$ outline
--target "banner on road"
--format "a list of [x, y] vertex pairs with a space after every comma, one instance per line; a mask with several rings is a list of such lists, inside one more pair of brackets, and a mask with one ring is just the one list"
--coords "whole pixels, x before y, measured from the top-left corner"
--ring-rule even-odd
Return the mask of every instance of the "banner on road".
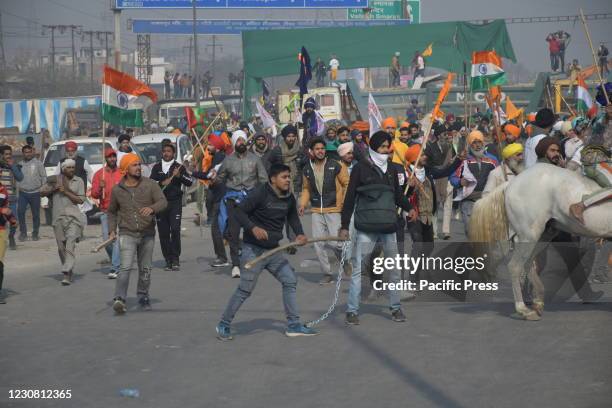
[[[241, 34], [242, 31], [263, 30], [275, 30], [305, 28], [322, 28], [355, 27], [387, 26], [394, 25], [408, 24], [408, 20], [355, 20], [349, 21], [325, 20], [212, 20], [198, 20], [196, 26], [198, 34], [233, 35]], [[160, 20], [136, 19], [131, 21], [131, 28], [133, 33], [142, 34], [165, 34], [192, 35], [193, 31], [193, 27], [192, 20]]]
[[[368, 0], [196, 0], [196, 8], [286, 8], [290, 9], [317, 8], [331, 8], [368, 7]], [[192, 8], [192, 0], [116, 0], [116, 8], [121, 9], [171, 9]]]

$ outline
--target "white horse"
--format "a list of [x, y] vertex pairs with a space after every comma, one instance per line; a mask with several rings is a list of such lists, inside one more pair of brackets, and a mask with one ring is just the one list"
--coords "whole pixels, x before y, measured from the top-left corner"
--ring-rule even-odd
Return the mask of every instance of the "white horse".
[[528, 275], [534, 290], [534, 310], [528, 308], [524, 303], [519, 279], [525, 272], [525, 265], [531, 265], [537, 252], [542, 249], [542, 245], [537, 245], [549, 221], [553, 220], [556, 229], [580, 236], [598, 238], [612, 238], [612, 201], [605, 201], [587, 208], [584, 214], [584, 225], [575, 219], [569, 212], [570, 205], [582, 200], [583, 195], [589, 194], [602, 188], [597, 183], [575, 172], [549, 164], [539, 163], [519, 174], [512, 180], [502, 185], [478, 201], [474, 207], [469, 226], [469, 237], [472, 242], [505, 243], [512, 239], [516, 244], [508, 266], [511, 276], [516, 311], [525, 320], [539, 320], [544, 306], [544, 288], [535, 268], [529, 268]]

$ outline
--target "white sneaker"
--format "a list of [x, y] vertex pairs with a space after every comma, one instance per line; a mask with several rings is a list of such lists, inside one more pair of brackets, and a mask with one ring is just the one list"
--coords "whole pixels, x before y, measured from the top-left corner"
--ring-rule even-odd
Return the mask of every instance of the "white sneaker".
[[233, 278], [240, 278], [240, 268], [238, 266], [234, 266], [232, 269], [231, 276]]
[[116, 279], [118, 277], [118, 273], [114, 272], [109, 272], [107, 275], [108, 279]]

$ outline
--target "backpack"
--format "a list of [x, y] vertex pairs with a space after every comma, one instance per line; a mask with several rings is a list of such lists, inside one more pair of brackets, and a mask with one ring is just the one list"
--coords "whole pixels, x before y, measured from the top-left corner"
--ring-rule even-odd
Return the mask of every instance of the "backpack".
[[[380, 183], [360, 186], [356, 189], [357, 195], [354, 216], [354, 224], [356, 229], [360, 231], [372, 233], [392, 233], [396, 232], [397, 226], [397, 220], [395, 198], [395, 192], [392, 185]], [[377, 172], [385, 181], [386, 177], [378, 168], [374, 167]]]

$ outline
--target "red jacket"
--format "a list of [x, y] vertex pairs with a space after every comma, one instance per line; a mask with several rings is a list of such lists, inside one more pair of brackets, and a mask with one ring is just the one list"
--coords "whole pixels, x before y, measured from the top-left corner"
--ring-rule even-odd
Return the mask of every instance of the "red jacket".
[[[99, 208], [104, 212], [106, 212], [110, 203], [112, 188], [122, 180], [122, 174], [117, 166], [114, 170], [105, 166], [94, 174], [92, 182], [91, 193], [92, 198], [100, 200]], [[102, 177], [102, 171], [106, 171], [104, 178], [105, 183], [104, 194], [102, 191], [100, 184]]]
[[549, 44], [549, 52], [555, 54], [560, 52], [560, 44], [559, 42], [556, 38], [548, 36], [546, 40]]
[[5, 186], [0, 184], [0, 230], [6, 229], [8, 223], [13, 226], [17, 225], [17, 221], [14, 213], [9, 214], [11, 215], [6, 215], [6, 212], [10, 212], [9, 201], [9, 195], [8, 191]]

